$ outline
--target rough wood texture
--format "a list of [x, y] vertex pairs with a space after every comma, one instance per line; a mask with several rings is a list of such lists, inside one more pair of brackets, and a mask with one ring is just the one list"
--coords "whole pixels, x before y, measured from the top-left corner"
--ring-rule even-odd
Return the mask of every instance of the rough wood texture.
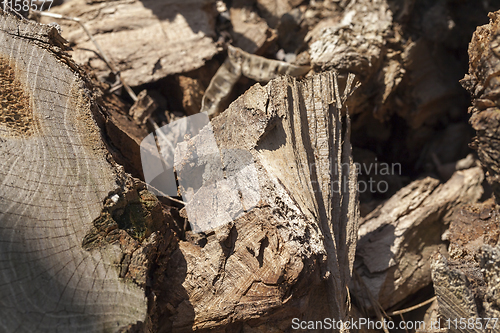
[[[465, 110], [469, 102], [458, 81], [462, 76], [464, 66], [463, 49], [475, 27], [484, 22], [488, 8], [498, 8], [494, 1], [484, 2], [480, 7], [474, 1], [413, 1], [358, 0], [354, 1], [312, 1], [299, 16], [300, 28], [309, 31], [305, 39], [311, 55], [311, 64], [316, 71], [332, 68], [355, 73], [362, 84], [348, 104], [353, 121], [353, 132], [352, 141], [355, 147], [365, 148], [377, 153], [378, 160], [395, 161], [401, 163], [405, 172], [427, 172], [434, 167], [431, 148], [437, 150], [442, 163], [455, 162], [467, 155], [469, 127], [464, 125], [468, 119]], [[443, 126], [449, 128], [443, 133]], [[388, 199], [388, 195], [380, 199]], [[450, 140], [445, 144], [444, 139]]]
[[99, 81], [93, 76], [91, 76], [91, 82], [95, 98], [100, 108], [100, 112], [95, 112], [95, 118], [98, 123], [99, 127], [105, 131], [107, 148], [117, 163], [124, 167], [125, 171], [140, 179], [144, 178], [142, 167], [140, 152], [140, 144], [149, 132], [144, 124], [140, 124], [132, 119], [127, 112], [132, 107], [114, 94], [108, 92], [109, 86]]
[[[445, 250], [444, 242], [441, 238], [447, 226], [450, 211], [459, 204], [477, 201], [481, 197], [482, 191], [483, 172], [478, 166], [467, 170], [457, 171], [449, 181], [442, 185], [438, 180], [429, 177], [414, 182], [400, 190], [385, 203], [377, 208], [365, 218], [361, 222], [355, 266], [374, 297], [385, 309], [394, 305], [431, 283], [430, 257], [439, 249]], [[364, 304], [368, 307], [372, 306], [364, 291], [358, 290], [361, 298], [366, 297]]]
[[274, 60], [251, 54], [231, 45], [228, 45], [228, 56], [223, 64], [222, 64], [213, 77], [203, 97], [202, 101], [201, 112], [206, 112], [211, 117], [217, 116], [222, 110], [223, 101], [227, 98], [235, 84], [242, 75], [257, 81], [264, 83], [281, 75], [289, 75], [295, 77], [300, 77], [309, 72], [310, 66], [297, 66], [281, 61]]
[[352, 1], [340, 16], [330, 17], [319, 23], [309, 34], [306, 38], [311, 40], [310, 45], [311, 65], [324, 68], [348, 69], [360, 74], [364, 73], [363, 77], [377, 69], [382, 60], [384, 47], [386, 43], [385, 38], [392, 24], [392, 14], [386, 1], [382, 0], [375, 1]]
[[471, 93], [473, 100], [473, 106], [469, 109], [472, 114], [470, 121], [477, 134], [473, 144], [483, 165], [488, 170], [487, 179], [492, 184], [497, 200], [500, 200], [500, 117], [498, 97], [500, 90], [500, 81], [498, 75], [500, 68], [499, 45], [500, 31], [500, 11], [489, 14], [490, 20], [489, 24], [477, 28], [469, 47], [469, 72], [461, 82], [464, 87]]
[[[349, 128], [348, 118], [341, 117], [341, 97], [335, 95], [334, 76], [331, 72], [315, 76], [302, 82], [289, 77], [277, 78], [264, 87], [256, 84], [231, 105], [229, 109], [212, 121], [213, 130], [224, 161], [233, 149], [250, 152], [255, 162], [260, 188], [260, 201], [251, 211], [231, 223], [206, 234], [188, 235], [189, 242], [180, 242], [179, 248], [173, 255], [165, 278], [168, 283], [158, 297], [168, 302], [161, 307], [156, 328], [161, 331], [186, 332], [196, 329], [215, 329], [220, 332], [229, 329], [284, 330], [289, 328], [292, 317], [315, 318], [347, 318], [347, 285], [350, 279], [356, 241], [358, 212], [355, 186], [356, 174], [350, 155]], [[232, 163], [238, 167], [241, 155], [235, 154]]]
[[122, 327], [146, 318], [146, 300], [144, 292], [137, 284], [119, 277], [122, 252], [119, 244], [110, 245], [90, 251], [82, 249], [82, 241], [92, 225], [92, 221], [100, 215], [104, 200], [109, 192], [122, 187], [117, 170], [107, 159], [107, 153], [101, 142], [100, 132], [93, 119], [92, 112], [98, 112], [87, 87], [71, 59], [66, 56], [64, 42], [55, 28], [19, 19], [0, 10], [0, 106], [0, 281], [0, 331], [7, 332], [91, 332], [116, 331]]
[[[212, 39], [215, 35], [214, 28], [214, 9], [212, 0], [173, 1], [156, 1], [152, 0], [138, 1], [128, 1], [124, 0], [108, 2], [91, 2], [84, 0], [73, 0], [53, 9], [53, 12], [72, 17], [77, 17], [87, 24], [93, 36], [120, 71], [123, 78], [129, 85], [134, 86], [156, 81], [170, 74], [186, 72], [200, 67], [218, 51]], [[77, 22], [58, 20], [63, 30], [63, 36], [76, 46], [72, 54], [78, 64], [90, 64], [100, 77], [108, 77], [111, 71], [95, 52], [95, 47]], [[53, 19], [43, 18], [42, 23], [52, 22]]]
[[[433, 258], [432, 269], [432, 278], [439, 305], [439, 312], [443, 320], [466, 318], [499, 318], [500, 312], [498, 306], [500, 302], [498, 288], [498, 280], [500, 276], [500, 256], [499, 239], [500, 231], [498, 223], [499, 209], [492, 198], [484, 203], [478, 204], [463, 205], [455, 208], [452, 215], [448, 238], [450, 243], [448, 259], [439, 253]], [[473, 329], [457, 329], [456, 332], [498, 332], [500, 323], [491, 321], [488, 329], [477, 327]], [[482, 324], [486, 324], [486, 320], [480, 320]]]
[[[340, 15], [335, 13], [323, 19], [305, 36], [310, 46], [311, 64], [317, 68], [334, 68], [340, 71], [352, 72], [358, 75], [364, 86], [352, 102], [356, 105], [356, 112], [369, 112], [380, 121], [386, 121], [395, 113], [406, 119], [410, 127], [417, 128], [436, 119], [437, 115], [442, 115], [454, 103], [450, 103], [460, 92], [460, 88], [456, 81], [456, 63], [439, 44], [429, 42], [427, 35], [423, 34], [422, 38], [415, 37], [413, 31], [405, 34], [404, 25], [400, 25], [394, 14], [396, 5], [387, 0], [351, 1]], [[428, 13], [416, 10], [411, 13], [415, 18], [426, 17]], [[447, 20], [446, 14], [440, 13], [433, 20]]]
[[265, 20], [259, 16], [258, 11], [253, 6], [255, 1], [249, 0], [236, 0], [232, 2], [232, 6], [229, 10], [232, 27], [230, 31], [234, 45], [252, 54], [256, 53], [261, 54], [269, 44], [271, 42], [276, 38], [276, 32], [269, 28]]

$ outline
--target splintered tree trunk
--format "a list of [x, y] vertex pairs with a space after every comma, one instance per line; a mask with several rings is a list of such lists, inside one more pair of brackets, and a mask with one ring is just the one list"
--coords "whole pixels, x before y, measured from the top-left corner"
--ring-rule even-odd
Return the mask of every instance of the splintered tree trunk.
[[[337, 79], [335, 73], [329, 72], [314, 76], [302, 82], [289, 77], [276, 78], [264, 87], [257, 83], [211, 123], [226, 171], [242, 168], [248, 162], [242, 155], [231, 153], [240, 150], [250, 152], [257, 170], [260, 200], [254, 208], [232, 222], [205, 234], [192, 235], [188, 233], [188, 241], [181, 241], [168, 266], [166, 284], [156, 289], [159, 320], [153, 330], [180, 332], [188, 332], [194, 329], [215, 329], [222, 332], [226, 329], [256, 329], [264, 331], [282, 331], [290, 327], [293, 318], [316, 320], [325, 317], [346, 320], [348, 314], [347, 289], [351, 274], [357, 237], [358, 213], [356, 183], [356, 171], [352, 161], [349, 137], [349, 118], [341, 114], [343, 99], [336, 88]], [[217, 210], [217, 202], [211, 208], [208, 203], [199, 208], [212, 219], [211, 214]], [[195, 142], [201, 141], [196, 136], [185, 146], [193, 148], [192, 154], [200, 153]], [[196, 199], [186, 209], [196, 210]]]
[[0, 10], [0, 314], [0, 332], [110, 332], [146, 319], [146, 299], [143, 290], [135, 284], [120, 278], [121, 247], [109, 246], [90, 251], [82, 249], [82, 242], [92, 223], [101, 213], [102, 203], [109, 193], [120, 187], [118, 169], [110, 163], [92, 113], [97, 111], [85, 81], [65, 52], [64, 42], [55, 28], [26, 21]]
[[[260, 201], [255, 207], [230, 223], [199, 234], [187, 233], [187, 241], [177, 241], [171, 232], [171, 218], [139, 181], [131, 180], [111, 159], [94, 118], [106, 129], [103, 118], [94, 102], [83, 74], [65, 54], [64, 41], [54, 27], [40, 25], [0, 12], [0, 222], [0, 330], [8, 332], [112, 332], [128, 330], [154, 332], [188, 332], [194, 330], [234, 331], [238, 330], [283, 331], [289, 329], [293, 318], [316, 320], [323, 318], [348, 319], [348, 286], [352, 270], [356, 245], [358, 212], [355, 168], [351, 159], [350, 126], [343, 105], [350, 92], [353, 77], [349, 76], [343, 96], [339, 90], [336, 73], [328, 72], [300, 81], [287, 77], [275, 79], [265, 86], [255, 85], [211, 123], [222, 160], [228, 162], [224, 171], [241, 167], [249, 153], [255, 162]], [[211, 214], [211, 207], [204, 207], [199, 214]], [[248, 152], [240, 156], [233, 151]]]

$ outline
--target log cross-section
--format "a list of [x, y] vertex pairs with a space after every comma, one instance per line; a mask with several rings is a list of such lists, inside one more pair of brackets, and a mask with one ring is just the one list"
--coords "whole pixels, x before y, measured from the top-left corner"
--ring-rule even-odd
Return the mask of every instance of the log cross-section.
[[144, 320], [146, 313], [146, 302], [144, 291], [136, 285], [119, 278], [120, 249], [115, 245], [92, 251], [82, 249], [82, 241], [101, 211], [103, 201], [110, 192], [118, 188], [116, 168], [110, 163], [97, 126], [92, 117], [92, 111], [95, 106], [85, 82], [72, 62], [64, 53], [64, 42], [55, 27], [30, 22], [0, 11], [0, 332], [114, 332], [125, 326]]

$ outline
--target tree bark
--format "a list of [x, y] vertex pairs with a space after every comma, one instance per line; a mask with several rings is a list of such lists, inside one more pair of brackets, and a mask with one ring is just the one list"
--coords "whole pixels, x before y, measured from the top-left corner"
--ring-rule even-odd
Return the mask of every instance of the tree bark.
[[[500, 210], [492, 198], [491, 199], [483, 203], [469, 204], [460, 205], [453, 210], [450, 217], [451, 222], [447, 238], [450, 242], [448, 250], [449, 258], [442, 254], [436, 254], [432, 259], [432, 276], [435, 292], [438, 297], [439, 311], [443, 322], [452, 321], [451, 332], [497, 332], [499, 325], [495, 320], [500, 314], [498, 307], [498, 281], [500, 269], [500, 263], [498, 259], [500, 254], [499, 241], [500, 232], [497, 221]], [[474, 320], [475, 324], [470, 327], [455, 327], [455, 319], [459, 322], [463, 318]], [[488, 324], [483, 318], [494, 318]], [[478, 320], [482, 326], [478, 325]]]
[[[493, 189], [494, 197], [485, 202], [457, 207], [453, 210], [448, 238], [450, 242], [448, 251], [449, 257], [438, 253], [433, 259], [432, 268], [432, 276], [439, 306], [439, 312], [444, 321], [451, 322], [451, 332], [498, 332], [499, 303], [498, 280], [500, 276], [500, 248], [498, 222], [500, 190], [500, 158], [498, 103], [498, 72], [500, 65], [498, 54], [498, 34], [500, 30], [500, 11], [489, 13], [490, 23], [477, 28], [469, 45], [469, 72], [460, 83], [472, 94], [473, 103], [469, 110], [472, 114], [470, 121], [477, 134], [472, 144], [477, 151], [482, 165], [487, 171], [487, 178]], [[462, 318], [473, 321], [475, 325], [461, 325]], [[488, 322], [485, 318], [492, 318]]]
[[483, 165], [488, 172], [487, 178], [493, 188], [498, 201], [500, 197], [500, 138], [499, 125], [500, 119], [497, 99], [499, 86], [498, 79], [498, 72], [500, 68], [500, 60], [497, 50], [498, 47], [497, 36], [500, 30], [500, 12], [489, 13], [490, 20], [490, 24], [478, 27], [469, 46], [469, 72], [461, 82], [464, 87], [471, 93], [473, 100], [473, 105], [469, 110], [472, 114], [470, 121], [478, 136], [474, 139], [473, 146], [478, 150], [478, 155]]

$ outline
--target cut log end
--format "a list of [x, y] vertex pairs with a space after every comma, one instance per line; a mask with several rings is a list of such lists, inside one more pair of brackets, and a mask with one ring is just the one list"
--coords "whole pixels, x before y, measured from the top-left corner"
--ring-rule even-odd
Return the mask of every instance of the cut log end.
[[2, 85], [0, 92], [0, 225], [0, 288], [2, 315], [0, 325], [5, 332], [52, 332], [56, 329], [75, 332], [116, 331], [133, 323], [145, 320], [147, 308], [144, 290], [122, 279], [117, 268], [123, 251], [114, 244], [90, 252], [83, 249], [81, 245], [85, 235], [101, 212], [103, 198], [119, 187], [119, 170], [110, 160], [102, 142], [101, 130], [97, 127], [91, 110], [97, 107], [87, 88], [89, 84], [70, 59], [61, 51], [64, 46], [56, 44], [62, 40], [54, 28], [24, 20], [0, 10], [0, 78]]

